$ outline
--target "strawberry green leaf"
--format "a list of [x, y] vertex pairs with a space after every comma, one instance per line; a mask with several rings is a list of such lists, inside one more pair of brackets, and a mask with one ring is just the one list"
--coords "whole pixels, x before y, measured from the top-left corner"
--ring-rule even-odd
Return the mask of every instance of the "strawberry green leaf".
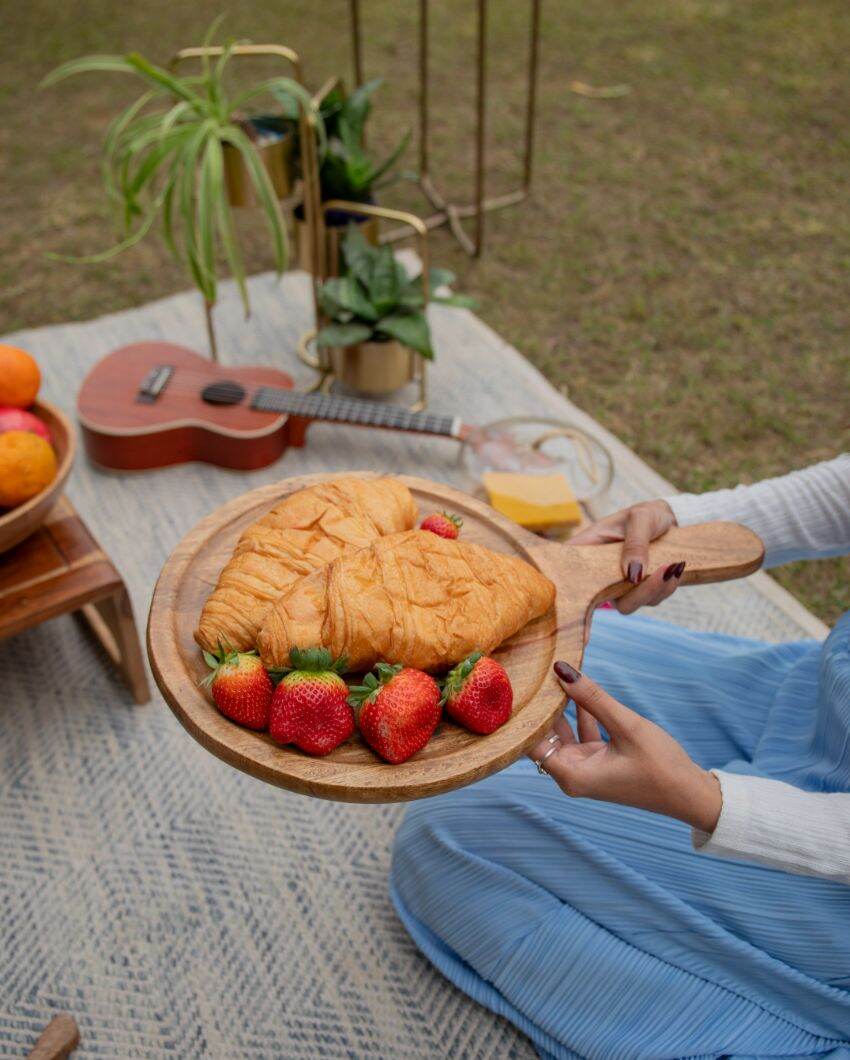
[[347, 668], [347, 660], [344, 655], [335, 660], [328, 649], [320, 647], [314, 647], [307, 649], [300, 649], [294, 646], [290, 651], [290, 667], [281, 671], [281, 676], [293, 671], [320, 673], [325, 672], [343, 673]]
[[383, 662], [378, 662], [375, 667], [377, 673], [371, 672], [365, 675], [362, 685], [350, 687], [348, 703], [358, 708], [366, 703], [374, 703], [381, 689], [393, 679], [403, 668], [402, 664], [390, 664]]
[[460, 694], [467, 680], [471, 674], [476, 664], [483, 656], [482, 651], [475, 651], [449, 671], [444, 681], [441, 699], [441, 705], [445, 705], [448, 700]]
[[348, 703], [353, 707], [361, 707], [366, 704], [374, 701], [381, 686], [374, 674], [370, 673], [364, 676], [363, 685], [351, 686], [349, 690]]
[[270, 678], [275, 685], [279, 684], [284, 677], [291, 672], [289, 668], [285, 667], [274, 667], [267, 670]]

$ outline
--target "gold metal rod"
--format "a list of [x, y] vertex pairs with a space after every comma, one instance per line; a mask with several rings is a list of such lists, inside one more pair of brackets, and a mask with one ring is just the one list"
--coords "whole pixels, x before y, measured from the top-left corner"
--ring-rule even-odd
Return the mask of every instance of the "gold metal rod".
[[353, 51], [354, 79], [356, 88], [363, 84], [363, 62], [361, 28], [359, 0], [350, 0], [350, 8]]
[[[391, 229], [380, 234], [379, 241], [380, 245], [396, 242], [410, 236], [409, 230], [405, 227], [400, 227]], [[440, 227], [448, 222], [448, 216], [445, 211], [441, 211], [423, 219], [426, 228], [430, 231]]]
[[[302, 79], [301, 59], [297, 52], [283, 45], [269, 44], [245, 44], [232, 46], [231, 55], [241, 57], [278, 56], [287, 60], [293, 67], [295, 77], [300, 83]], [[208, 57], [218, 57], [224, 54], [225, 48], [221, 46], [198, 46], [181, 49], [169, 61], [169, 69], [173, 69], [180, 63], [188, 59]]]
[[[485, 212], [501, 209], [518, 203], [527, 198], [528, 192], [524, 187], [514, 191], [484, 199], [482, 205]], [[477, 213], [478, 207], [476, 203], [452, 206], [451, 210], [460, 218], [471, 217]]]
[[439, 210], [446, 211], [448, 203], [446, 199], [436, 187], [429, 176], [425, 175], [419, 182], [421, 190], [432, 206]]
[[419, 51], [420, 82], [419, 101], [419, 163], [420, 179], [427, 178], [429, 161], [428, 157], [429, 153], [429, 59], [428, 26], [429, 0], [420, 0]]
[[531, 15], [526, 122], [525, 150], [523, 176], [523, 187], [527, 191], [531, 188], [532, 172], [537, 90], [537, 77], [539, 54], [539, 41], [541, 0], [531, 0]]
[[[458, 205], [449, 203], [444, 195], [435, 185], [431, 179], [428, 178], [420, 184], [421, 191], [435, 209], [445, 212], [451, 207], [460, 217], [469, 217], [474, 215], [478, 209], [476, 203]], [[483, 203], [485, 211], [502, 208], [519, 202], [527, 197], [527, 190], [523, 187], [495, 196], [484, 198]]]
[[338, 76], [332, 76], [325, 81], [319, 89], [312, 97], [313, 104], [318, 107], [327, 95], [334, 89], [342, 84], [342, 79]]
[[[480, 244], [473, 241], [464, 229], [456, 207], [449, 205], [446, 210], [448, 227], [462, 248], [469, 256], [476, 257], [480, 256]], [[477, 219], [483, 211], [483, 204], [476, 205], [475, 214]], [[480, 237], [480, 229], [476, 230], [476, 237]]]
[[326, 278], [327, 272], [325, 249], [325, 226], [321, 203], [317, 137], [315, 127], [315, 119], [311, 114], [309, 118], [302, 116], [302, 160], [304, 175], [304, 213], [307, 231], [315, 302], [317, 310], [317, 285], [319, 280]]
[[[343, 210], [352, 214], [398, 221], [407, 225], [412, 228], [420, 241], [427, 236], [427, 230], [421, 218], [407, 211], [378, 206], [373, 204], [332, 199], [322, 203], [322, 210], [326, 212], [332, 210]], [[423, 249], [427, 257], [427, 245]]]
[[486, 110], [486, 47], [487, 25], [487, 0], [478, 0], [477, 76], [476, 137], [476, 154], [475, 199], [477, 205], [474, 246], [474, 256], [480, 256], [483, 243], [484, 215], [483, 205], [485, 177], [485, 132]]
[[[455, 206], [446, 203], [443, 197], [429, 180], [427, 192], [424, 181], [421, 189], [431, 204], [437, 208], [437, 212], [422, 220], [426, 227], [430, 231], [450, 223], [450, 211], [459, 219], [475, 216], [477, 212], [477, 204], [473, 203]], [[484, 211], [488, 212], [505, 208], [515, 205], [528, 197], [528, 192], [524, 187], [513, 191], [484, 199], [483, 204]], [[380, 240], [382, 244], [396, 242], [410, 234], [406, 228], [395, 228], [381, 234]], [[468, 236], [464, 233], [465, 238], [460, 240], [463, 249], [470, 253], [475, 249]], [[451, 231], [456, 235], [454, 226]]]

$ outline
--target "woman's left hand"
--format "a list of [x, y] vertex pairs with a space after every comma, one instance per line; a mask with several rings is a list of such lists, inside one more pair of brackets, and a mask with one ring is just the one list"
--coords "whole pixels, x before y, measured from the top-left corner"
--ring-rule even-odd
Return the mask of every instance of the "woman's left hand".
[[[555, 721], [553, 731], [561, 743], [544, 738], [529, 752], [532, 760], [539, 761], [554, 745], [558, 749], [548, 756], [543, 766], [566, 794], [623, 804], [676, 818], [704, 832], [713, 833], [721, 811], [722, 799], [719, 783], [713, 775], [697, 765], [677, 741], [661, 728], [615, 700], [594, 682], [565, 663], [555, 663], [556, 674], [577, 708], [578, 734], [574, 734], [569, 722], [563, 715]], [[607, 744], [601, 737], [600, 723], [610, 736]]]

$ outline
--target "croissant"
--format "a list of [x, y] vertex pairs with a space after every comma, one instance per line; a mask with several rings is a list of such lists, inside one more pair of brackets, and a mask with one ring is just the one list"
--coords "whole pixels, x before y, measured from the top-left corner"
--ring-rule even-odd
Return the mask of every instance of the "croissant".
[[380, 660], [426, 670], [444, 668], [459, 661], [476, 649], [488, 652], [551, 606], [556, 592], [551, 582], [523, 560], [474, 544], [440, 537], [427, 531], [413, 530], [380, 538], [363, 550], [337, 559], [291, 587], [267, 613], [256, 641], [263, 661], [269, 668], [286, 666], [292, 647], [327, 647], [334, 657], [345, 656], [349, 670], [367, 669]]
[[277, 598], [298, 579], [312, 573], [334, 559], [370, 545], [381, 536], [413, 527], [418, 516], [415, 502], [407, 487], [394, 478], [366, 479], [347, 477], [324, 482], [291, 494], [243, 532], [232, 557], [221, 572], [216, 587], [204, 605], [195, 638], [200, 647], [214, 652], [221, 645], [242, 651], [253, 647], [265, 613]]

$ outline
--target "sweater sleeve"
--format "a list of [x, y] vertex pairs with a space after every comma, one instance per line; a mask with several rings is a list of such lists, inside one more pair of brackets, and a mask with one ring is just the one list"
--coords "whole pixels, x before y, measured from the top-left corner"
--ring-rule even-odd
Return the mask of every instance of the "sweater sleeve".
[[766, 553], [764, 567], [771, 567], [798, 559], [821, 558], [850, 553], [850, 452], [833, 459], [780, 477], [703, 494], [682, 494], [666, 498], [680, 526], [714, 520], [727, 520], [741, 523], [755, 531], [764, 541]]
[[[809, 793], [781, 781], [714, 770], [722, 789], [722, 810], [713, 834], [693, 831], [695, 849], [711, 855], [744, 859], [789, 872], [820, 876], [850, 884], [850, 793]], [[850, 453], [836, 458], [781, 477], [699, 495], [684, 494], [666, 498], [680, 526], [718, 519], [740, 522], [754, 530], [765, 543], [767, 568], [797, 559], [826, 557], [850, 552]]]
[[810, 793], [778, 780], [713, 770], [722, 788], [722, 810], [714, 832], [710, 834], [696, 830], [692, 832], [694, 847], [700, 852], [717, 856], [744, 859], [789, 872], [823, 877], [850, 884], [850, 793]]

